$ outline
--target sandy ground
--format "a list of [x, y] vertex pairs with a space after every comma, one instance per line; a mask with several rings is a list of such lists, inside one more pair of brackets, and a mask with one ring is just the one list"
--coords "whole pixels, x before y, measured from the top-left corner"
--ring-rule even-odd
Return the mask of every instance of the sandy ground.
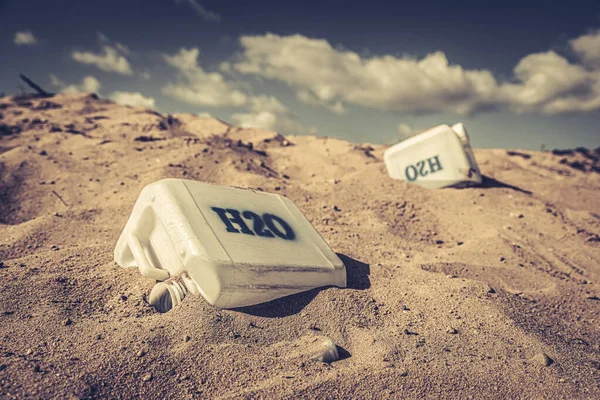
[[[145, 109], [119, 106], [86, 93], [43, 99], [0, 98], [0, 398], [300, 398], [600, 398], [600, 154], [579, 152], [564, 154], [531, 151], [475, 150], [482, 171], [488, 178], [482, 188], [429, 190], [388, 179], [382, 159], [384, 146], [371, 146], [322, 137], [282, 136], [259, 129], [242, 129], [214, 120], [185, 115], [166, 116]], [[154, 282], [142, 277], [136, 269], [121, 269], [112, 259], [114, 245], [143, 186], [166, 177], [200, 180], [224, 185], [257, 188], [287, 196], [298, 205], [347, 266], [349, 288], [316, 290], [242, 310], [217, 310], [199, 297], [190, 296], [170, 313], [158, 314], [145, 300]], [[328, 364], [311, 361], [317, 341], [327, 336], [343, 349], [343, 360]]]

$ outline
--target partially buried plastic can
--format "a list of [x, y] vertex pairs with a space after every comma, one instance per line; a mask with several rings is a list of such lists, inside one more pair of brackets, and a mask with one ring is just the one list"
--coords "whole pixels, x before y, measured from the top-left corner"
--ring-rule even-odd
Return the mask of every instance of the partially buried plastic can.
[[283, 196], [244, 189], [225, 187], [190, 180], [166, 179], [147, 185], [142, 191], [115, 248], [115, 260], [121, 267], [138, 267], [142, 275], [161, 281], [152, 290], [149, 300], [160, 312], [166, 312], [179, 303], [187, 293], [200, 294], [211, 304], [220, 308], [231, 308], [252, 305], [323, 286], [346, 287], [346, 271], [343, 263], [293, 202]]
[[473, 186], [482, 183], [482, 177], [469, 141], [469, 137], [462, 123], [457, 123], [451, 127], [447, 125], [439, 125], [416, 135], [388, 148], [384, 153], [384, 160], [388, 173], [391, 178], [402, 180], [428, 188], [457, 187]]

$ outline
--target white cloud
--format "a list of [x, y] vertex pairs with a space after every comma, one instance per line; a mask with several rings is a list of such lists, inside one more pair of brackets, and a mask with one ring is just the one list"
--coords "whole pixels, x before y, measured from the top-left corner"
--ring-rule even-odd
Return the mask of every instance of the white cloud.
[[196, 114], [198, 115], [197, 116], [201, 118], [214, 118], [210, 113], [206, 112], [200, 112]]
[[112, 100], [119, 104], [125, 105], [136, 106], [140, 106], [150, 108], [154, 108], [155, 104], [155, 99], [151, 97], [147, 97], [138, 92], [133, 92], [115, 91], [108, 97]]
[[179, 83], [169, 83], [161, 89], [163, 93], [184, 102], [196, 105], [211, 106], [240, 106], [247, 103], [247, 95], [238, 89], [231, 83], [226, 81], [221, 73], [213, 72], [206, 72], [203, 68], [199, 66], [197, 60], [200, 51], [196, 48], [189, 49], [182, 48], [174, 56], [163, 55], [165, 61], [179, 72]]
[[550, 114], [559, 112], [572, 111], [585, 108], [583, 103], [590, 100], [599, 104], [600, 96], [600, 91], [593, 92], [593, 76], [580, 65], [570, 64], [565, 58], [552, 51], [544, 53], [531, 54], [521, 59], [514, 69], [514, 74], [519, 82], [515, 84], [509, 83], [504, 84], [500, 89], [504, 96], [504, 100], [514, 109], [521, 112], [526, 111], [540, 111]]
[[226, 61], [219, 64], [219, 70], [226, 73], [231, 73], [232, 71], [232, 67], [230, 62]]
[[67, 85], [55, 75], [54, 74], [50, 74], [51, 83], [53, 86], [62, 87]]
[[263, 36], [243, 36], [240, 40], [243, 47], [243, 58], [234, 66], [240, 73], [253, 74], [285, 82], [297, 91], [300, 100], [314, 104], [320, 104], [339, 113], [344, 111], [343, 103], [352, 103], [372, 108], [418, 112], [447, 111], [465, 114], [492, 103], [497, 83], [489, 71], [466, 70], [459, 66], [450, 66], [444, 53], [438, 52], [430, 54], [421, 60], [388, 56], [364, 58], [353, 52], [334, 49], [327, 41], [308, 38], [301, 35], [284, 36], [268, 34]]
[[248, 98], [247, 107], [250, 112], [244, 113], [236, 113], [231, 116], [241, 127], [256, 127], [288, 134], [297, 133], [307, 133], [316, 134], [316, 128], [312, 127], [307, 127], [298, 121], [296, 115], [294, 114], [274, 96], [260, 95]]
[[223, 75], [217, 72], [208, 72], [198, 65], [198, 58], [200, 51], [196, 48], [188, 49], [182, 48], [173, 56], [165, 55], [163, 56], [168, 65], [176, 69], [179, 74], [179, 83], [169, 83], [161, 89], [164, 94], [190, 104], [205, 106], [224, 106], [245, 107], [247, 112], [233, 114], [232, 118], [244, 127], [259, 127], [286, 133], [306, 132], [311, 133], [317, 132], [314, 128], [308, 128], [298, 122], [294, 114], [274, 96], [266, 95], [250, 95], [241, 90], [245, 85], [240, 82], [234, 82], [226, 80]]
[[124, 75], [132, 75], [133, 72], [128, 61], [122, 53], [122, 49], [108, 45], [103, 45], [103, 52], [98, 54], [90, 52], [86, 52], [74, 51], [72, 54], [72, 58], [76, 61], [84, 64], [93, 65], [102, 70], [108, 72], [115, 72]]
[[238, 72], [284, 82], [294, 90], [298, 99], [308, 104], [324, 107], [333, 112], [343, 114], [346, 104], [354, 104], [368, 108], [416, 113], [443, 112], [467, 115], [482, 110], [505, 107], [521, 112], [539, 112], [549, 114], [573, 111], [587, 111], [600, 109], [600, 31], [574, 39], [569, 43], [583, 64], [569, 63], [566, 59], [553, 51], [531, 54], [522, 58], [516, 66], [511, 81], [499, 82], [490, 71], [471, 69], [451, 64], [443, 52], [434, 52], [420, 59], [407, 56], [397, 57], [389, 55], [375, 56], [362, 56], [352, 51], [337, 49], [325, 40], [312, 39], [301, 35], [283, 36], [272, 34], [257, 36], [243, 36], [239, 39], [244, 52], [233, 66]]
[[347, 112], [341, 101], [337, 101], [330, 103], [321, 100], [314, 95], [310, 92], [306, 90], [298, 90], [296, 93], [296, 98], [301, 101], [307, 104], [317, 106], [323, 107], [336, 114], [341, 115]]
[[20, 32], [16, 32], [14, 38], [14, 44], [19, 45], [34, 45], [38, 43], [38, 41], [31, 31], [22, 31]]
[[317, 130], [313, 127], [306, 127], [291, 116], [286, 114], [279, 114], [268, 111], [259, 111], [261, 112], [241, 113], [232, 114], [232, 119], [240, 126], [247, 128], [262, 128], [273, 131], [291, 134], [292, 133], [305, 133], [316, 134]]
[[130, 49], [126, 46], [121, 43], [117, 42], [115, 44], [115, 48], [123, 54], [128, 55], [129, 55], [132, 53]]
[[403, 123], [399, 123], [397, 126], [397, 132], [399, 137], [402, 138], [406, 138], [410, 136], [413, 131], [413, 129], [408, 125]]
[[218, 22], [222, 19], [218, 14], [207, 9], [197, 0], [175, 0], [175, 3], [180, 3], [184, 2], [189, 4], [197, 13], [201, 17], [206, 21], [211, 22]]
[[102, 32], [100, 31], [97, 32], [98, 40], [102, 43], [111, 43], [110, 39]]
[[571, 47], [581, 58], [585, 64], [597, 67], [600, 66], [600, 29], [592, 33], [584, 35], [570, 41], [569, 43]]
[[151, 74], [149, 72], [145, 71], [146, 72], [140, 72], [139, 74], [140, 78], [144, 79], [145, 80], [149, 80], [151, 78]]
[[121, 43], [117, 42], [114, 42], [107, 36], [102, 32], [98, 31], [100, 32], [97, 32], [98, 39], [101, 44], [105, 44], [109, 45], [113, 47], [120, 52], [125, 55], [129, 55], [132, 54], [131, 50], [125, 45]]
[[62, 93], [74, 93], [85, 92], [98, 93], [101, 87], [101, 84], [95, 77], [91, 76], [87, 76], [83, 78], [81, 83], [77, 84], [72, 84], [68, 85], [57, 77], [52, 74], [50, 76], [52, 85], [58, 87]]
[[255, 112], [259, 112], [266, 111], [276, 113], [283, 113], [288, 112], [287, 107], [282, 104], [278, 99], [273, 96], [260, 95], [249, 98], [249, 109]]

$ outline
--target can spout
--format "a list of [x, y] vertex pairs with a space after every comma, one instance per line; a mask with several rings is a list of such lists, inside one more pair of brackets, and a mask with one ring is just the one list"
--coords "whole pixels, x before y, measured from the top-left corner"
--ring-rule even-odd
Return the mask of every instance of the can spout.
[[174, 278], [169, 280], [157, 283], [152, 289], [149, 296], [149, 304], [161, 313], [165, 313], [169, 311], [181, 302], [185, 297], [187, 293], [186, 287]]

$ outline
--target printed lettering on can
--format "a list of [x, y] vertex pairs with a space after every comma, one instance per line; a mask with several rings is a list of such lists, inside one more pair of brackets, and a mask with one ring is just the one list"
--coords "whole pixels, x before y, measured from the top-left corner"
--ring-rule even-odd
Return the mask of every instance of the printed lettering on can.
[[416, 180], [420, 177], [424, 177], [444, 169], [439, 159], [439, 155], [436, 156], [423, 160], [417, 162], [416, 165], [408, 165], [405, 169], [405, 175], [407, 180], [411, 182]]
[[[217, 214], [224, 225], [227, 232], [234, 233], [242, 233], [248, 235], [270, 238], [276, 237], [290, 241], [295, 240], [296, 234], [292, 227], [283, 219], [276, 215], [269, 213], [265, 213], [261, 215], [248, 210], [241, 212], [235, 209], [215, 207], [210, 208]], [[251, 223], [251, 227], [247, 224], [245, 220]]]

